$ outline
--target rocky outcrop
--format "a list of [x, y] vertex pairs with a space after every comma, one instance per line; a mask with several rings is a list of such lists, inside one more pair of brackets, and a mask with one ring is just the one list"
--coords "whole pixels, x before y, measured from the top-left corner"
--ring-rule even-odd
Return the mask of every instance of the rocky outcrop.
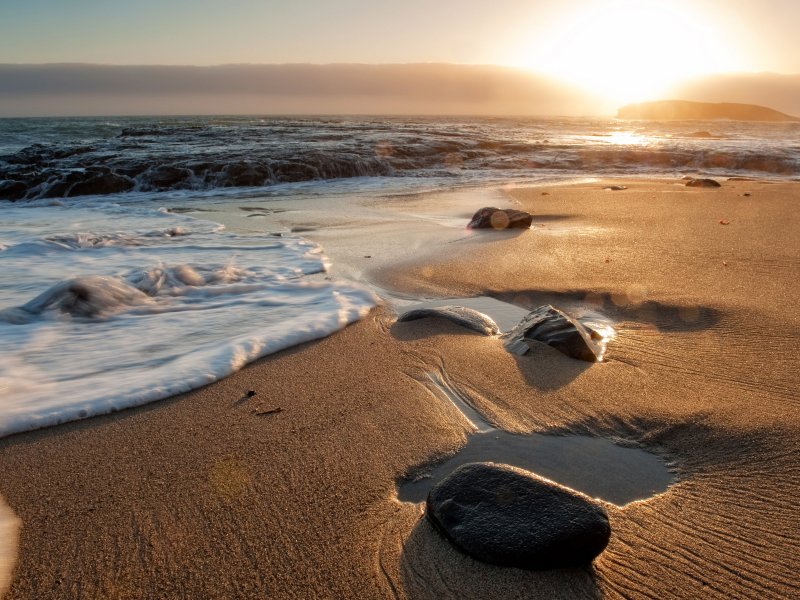
[[27, 186], [23, 183], [19, 181], [9, 180], [0, 181], [0, 200], [18, 200], [24, 198], [27, 192]]
[[433, 488], [427, 497], [426, 514], [435, 527], [458, 548], [475, 559], [495, 565], [540, 570], [586, 566], [603, 551], [609, 542], [611, 531], [607, 514], [604, 508], [584, 495], [520, 469], [492, 463], [470, 463], [460, 467]]
[[75, 184], [69, 189], [65, 195], [71, 197], [87, 195], [102, 195], [126, 192], [132, 190], [135, 184], [131, 179], [109, 172], [98, 173], [91, 177]]
[[627, 105], [618, 110], [618, 118], [642, 120], [714, 120], [721, 119], [741, 121], [771, 121], [775, 122], [792, 121], [800, 121], [800, 119], [766, 107], [752, 104], [695, 102], [680, 100], [667, 100]]
[[491, 229], [500, 230], [514, 228], [520, 228], [525, 229], [530, 228], [534, 216], [524, 211], [512, 209], [501, 209], [494, 207], [485, 207], [478, 210], [473, 216], [467, 227], [471, 229]]

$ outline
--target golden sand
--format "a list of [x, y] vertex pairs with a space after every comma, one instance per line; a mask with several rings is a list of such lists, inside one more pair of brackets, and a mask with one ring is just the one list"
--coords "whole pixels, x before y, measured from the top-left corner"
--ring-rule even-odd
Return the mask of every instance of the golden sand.
[[[138, 409], [0, 440], [0, 493], [22, 522], [18, 562], [7, 598], [662, 598], [790, 598], [800, 594], [800, 378], [796, 370], [800, 320], [797, 298], [800, 257], [799, 183], [724, 182], [722, 190], [689, 190], [678, 183], [631, 181], [627, 190], [610, 193], [597, 184], [511, 190], [513, 201], [537, 215], [529, 232], [481, 232], [450, 241], [393, 266], [383, 261], [366, 275], [384, 287], [412, 294], [491, 295], [529, 309], [547, 302], [560, 306], [590, 305], [614, 319], [618, 334], [603, 364], [575, 362], [544, 345], [522, 358], [507, 353], [499, 340], [431, 319], [398, 324], [387, 306], [332, 337], [270, 356], [217, 383], [185, 395]], [[609, 546], [590, 568], [536, 573], [482, 564], [458, 552], [423, 520], [421, 506], [396, 500], [395, 480], [433, 456], [451, 454], [464, 444], [469, 427], [459, 413], [419, 383], [422, 373], [443, 371], [489, 421], [511, 432], [552, 431], [587, 433], [635, 443], [670, 460], [678, 481], [663, 494], [619, 508], [608, 505], [613, 535]]]

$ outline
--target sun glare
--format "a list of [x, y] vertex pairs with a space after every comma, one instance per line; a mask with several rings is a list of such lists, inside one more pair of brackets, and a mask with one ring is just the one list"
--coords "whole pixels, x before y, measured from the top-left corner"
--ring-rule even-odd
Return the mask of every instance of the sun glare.
[[521, 48], [513, 61], [515, 65], [546, 73], [591, 91], [600, 99], [617, 103], [632, 102], [657, 98], [677, 82], [697, 75], [740, 69], [736, 49], [725, 40], [716, 20], [679, 1], [639, 0], [595, 1], [577, 12], [566, 15], [525, 48]]

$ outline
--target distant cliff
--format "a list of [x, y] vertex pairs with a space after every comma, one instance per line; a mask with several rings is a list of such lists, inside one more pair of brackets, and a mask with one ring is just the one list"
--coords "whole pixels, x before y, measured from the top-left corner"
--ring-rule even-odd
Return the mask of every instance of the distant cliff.
[[751, 104], [694, 102], [678, 100], [667, 100], [627, 105], [618, 110], [618, 118], [648, 120], [718, 120], [723, 119], [741, 121], [800, 121], [799, 119], [766, 107]]

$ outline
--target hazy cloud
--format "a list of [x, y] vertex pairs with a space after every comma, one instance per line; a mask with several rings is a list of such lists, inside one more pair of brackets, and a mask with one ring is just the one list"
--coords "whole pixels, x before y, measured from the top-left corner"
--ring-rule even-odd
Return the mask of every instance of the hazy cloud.
[[370, 65], [348, 64], [326, 65], [235, 65], [204, 67], [180, 66], [113, 66], [74, 64], [50, 65], [0, 65], [0, 114], [7, 116], [40, 115], [303, 113], [332, 114], [423, 114], [566, 115], [599, 112], [586, 98], [567, 86], [527, 72], [502, 67], [441, 64]]

